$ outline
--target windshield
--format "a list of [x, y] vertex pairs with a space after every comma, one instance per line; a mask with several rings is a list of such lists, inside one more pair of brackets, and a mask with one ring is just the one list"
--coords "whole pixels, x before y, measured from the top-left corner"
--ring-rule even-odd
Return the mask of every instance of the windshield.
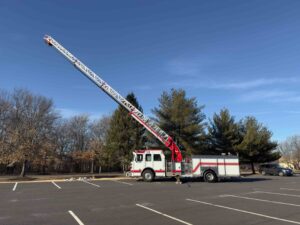
[[282, 169], [288, 169], [290, 168], [280, 166], [277, 168]]

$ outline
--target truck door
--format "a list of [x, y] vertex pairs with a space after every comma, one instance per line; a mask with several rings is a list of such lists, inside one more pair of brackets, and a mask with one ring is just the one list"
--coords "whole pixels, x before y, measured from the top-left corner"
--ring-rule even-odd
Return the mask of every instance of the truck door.
[[164, 155], [162, 154], [153, 154], [153, 164], [156, 176], [159, 177], [164, 177], [166, 176], [165, 159]]
[[146, 153], [145, 156], [145, 168], [153, 168], [155, 170], [153, 166], [152, 154], [150, 153]]
[[136, 154], [135, 161], [134, 170], [137, 171], [142, 172], [145, 167], [144, 156], [144, 154]]

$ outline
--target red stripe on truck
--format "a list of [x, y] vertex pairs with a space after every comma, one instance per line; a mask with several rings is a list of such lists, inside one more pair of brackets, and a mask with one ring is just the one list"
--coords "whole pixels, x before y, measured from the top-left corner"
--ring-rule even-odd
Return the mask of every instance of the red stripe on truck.
[[[140, 173], [142, 171], [140, 170], [130, 170], [130, 172], [136, 173]], [[166, 171], [164, 170], [154, 170], [154, 172], [158, 173], [162, 173]]]
[[239, 163], [227, 163], [219, 162], [221, 163], [207, 162], [199, 162], [193, 171], [192, 171], [193, 173], [197, 171], [197, 169], [201, 166], [239, 166]]

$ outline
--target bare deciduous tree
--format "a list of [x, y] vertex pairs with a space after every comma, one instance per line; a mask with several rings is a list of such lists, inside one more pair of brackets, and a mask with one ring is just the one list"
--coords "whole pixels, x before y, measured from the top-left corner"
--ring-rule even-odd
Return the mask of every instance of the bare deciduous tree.
[[90, 125], [90, 144], [89, 148], [92, 153], [91, 156], [93, 157], [91, 160], [91, 172], [94, 172], [94, 164], [95, 160], [98, 164], [99, 168], [99, 174], [101, 171], [102, 165], [106, 165], [105, 149], [104, 147], [107, 136], [108, 128], [109, 130], [110, 121], [110, 117], [105, 116], [101, 118], [101, 119], [93, 121]]
[[0, 163], [9, 164], [9, 158], [7, 157], [12, 149], [10, 147], [11, 144], [10, 139], [10, 124], [12, 108], [12, 103], [11, 105], [8, 93], [4, 92], [0, 92]]
[[67, 133], [69, 138], [70, 144], [70, 148], [69, 146], [70, 153], [73, 163], [75, 167], [75, 171], [78, 171], [83, 172], [87, 166], [86, 160], [85, 153], [88, 149], [89, 141], [89, 134], [88, 130], [89, 126], [89, 117], [86, 115], [79, 115], [71, 118], [67, 121], [67, 127], [68, 131]]
[[291, 164], [294, 168], [299, 169], [300, 169], [300, 136], [298, 135], [297, 135], [287, 138], [287, 140], [283, 142], [278, 146], [278, 150], [281, 152], [282, 156], [282, 157], [281, 161], [287, 163], [287, 164]]
[[87, 115], [78, 115], [80, 116], [75, 116], [71, 118], [68, 122], [69, 136], [70, 137], [72, 141], [71, 146], [71, 151], [82, 151], [87, 150], [89, 137], [88, 136], [88, 122], [89, 120]]
[[52, 148], [51, 134], [53, 130], [53, 125], [57, 115], [54, 110], [52, 101], [44, 97], [34, 95], [27, 90], [19, 89], [14, 91], [11, 102], [12, 104], [11, 119], [10, 124], [11, 130], [10, 134], [12, 142], [13, 151], [7, 156], [12, 160], [22, 162], [22, 170], [20, 176], [25, 176], [27, 161], [35, 161], [43, 157], [47, 157]]

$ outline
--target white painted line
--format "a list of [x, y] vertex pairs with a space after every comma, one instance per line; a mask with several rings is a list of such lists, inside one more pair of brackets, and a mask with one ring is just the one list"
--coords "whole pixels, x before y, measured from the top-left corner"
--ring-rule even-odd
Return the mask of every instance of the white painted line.
[[276, 204], [280, 204], [284, 205], [293, 206], [300, 207], [300, 205], [296, 204], [281, 202], [268, 200], [262, 199], [253, 198], [241, 196], [233, 195], [223, 195], [220, 197], [231, 197], [243, 199], [258, 201], [272, 203]]
[[281, 190], [285, 190], [296, 191], [300, 191], [300, 189], [296, 189], [286, 188], [280, 188]]
[[75, 213], [70, 210], [68, 211], [71, 216], [76, 220], [79, 225], [84, 225], [84, 224], [75, 214]]
[[99, 185], [86, 181], [81, 181], [83, 182], [97, 187], [101, 187]]
[[[256, 193], [257, 193], [257, 191], [253, 191], [251, 192], [243, 192], [241, 194], [241, 192], [237, 194], [246, 195], [250, 195]], [[226, 194], [225, 195], [226, 197]]]
[[296, 195], [283, 193], [272, 192], [260, 191], [256, 191], [252, 193], [261, 193], [266, 194], [277, 195], [288, 196], [292, 197], [296, 197], [300, 198], [300, 195]]
[[53, 185], [54, 185], [59, 189], [60, 189], [62, 188], [58, 185], [53, 181], [52, 180]]
[[275, 220], [279, 221], [288, 222], [286, 223], [300, 224], [300, 222], [296, 221], [289, 220], [276, 217], [266, 215], [253, 212], [249, 211], [243, 210], [238, 209], [225, 206], [214, 204], [206, 202], [191, 199], [187, 199], [185, 200], [199, 203], [216, 207], [240, 212], [253, 215], [258, 216]]
[[117, 180], [114, 180], [114, 182], [120, 183], [132, 186], [133, 184], [130, 183]]
[[139, 204], [135, 204], [138, 206], [151, 211], [158, 214], [174, 220], [179, 222], [183, 224], [189, 225], [193, 225], [192, 224], [187, 222], [171, 216], [160, 212], [145, 206]]
[[13, 191], [15, 191], [17, 186], [18, 182], [16, 182], [12, 190]]

